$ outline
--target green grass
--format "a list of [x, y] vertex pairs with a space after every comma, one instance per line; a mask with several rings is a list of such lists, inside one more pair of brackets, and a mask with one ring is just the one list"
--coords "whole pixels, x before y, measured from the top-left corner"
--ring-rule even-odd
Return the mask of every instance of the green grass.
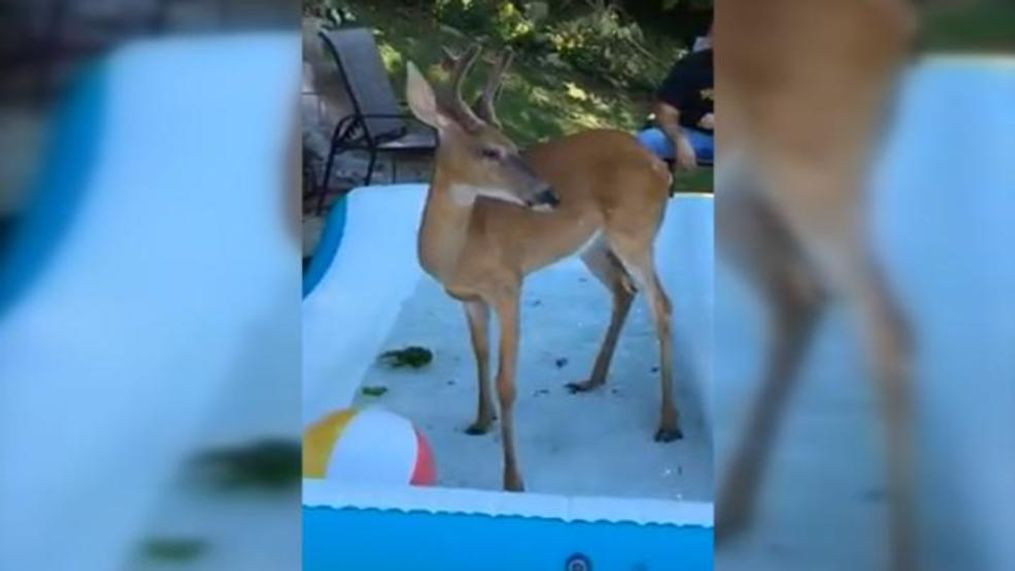
[[710, 167], [701, 167], [690, 173], [684, 173], [678, 172], [675, 177], [674, 186], [675, 193], [689, 193], [712, 192], [713, 186], [713, 169]]
[[[590, 128], [609, 127], [633, 131], [641, 125], [648, 110], [651, 93], [621, 90], [578, 72], [565, 63], [519, 54], [505, 78], [498, 106], [498, 115], [508, 136], [521, 146]], [[410, 59], [431, 78], [440, 81], [447, 79], [446, 74], [439, 66], [442, 46], [460, 50], [469, 44], [471, 39], [450, 28], [439, 25], [429, 13], [397, 3], [389, 3], [382, 1], [356, 0], [349, 3], [358, 21], [374, 30], [384, 60], [398, 94], [404, 93], [405, 65]], [[473, 93], [479, 89], [482, 74], [476, 74], [465, 87]]]
[[927, 50], [939, 52], [1015, 52], [1015, 3], [1010, 0], [979, 0], [968, 4], [931, 6], [925, 9], [922, 34], [922, 42]]
[[[506, 134], [519, 145], [523, 146], [592, 128], [613, 128], [634, 132], [642, 126], [649, 110], [653, 94], [649, 91], [620, 89], [599, 78], [591, 77], [554, 58], [536, 57], [520, 52], [505, 77], [498, 105], [498, 114]], [[404, 100], [405, 64], [412, 60], [432, 81], [447, 81], [447, 74], [440, 66], [443, 46], [457, 51], [464, 49], [472, 40], [452, 28], [440, 25], [430, 13], [405, 4], [378, 0], [353, 0], [347, 3], [359, 24], [370, 27], [374, 32], [383, 59], [397, 93]], [[695, 173], [678, 174], [675, 185], [677, 192], [697, 192], [710, 190], [712, 186], [712, 169], [698, 169]], [[659, 53], [677, 53], [677, 41], [653, 36], [652, 43]], [[480, 89], [483, 73], [476, 73], [466, 84], [466, 93], [476, 93]], [[670, 45], [659, 45], [670, 40]]]

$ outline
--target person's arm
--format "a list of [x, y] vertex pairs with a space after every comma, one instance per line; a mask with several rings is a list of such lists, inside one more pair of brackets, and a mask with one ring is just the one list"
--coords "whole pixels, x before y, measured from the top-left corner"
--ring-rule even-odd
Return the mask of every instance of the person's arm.
[[684, 135], [679, 123], [680, 111], [676, 108], [661, 101], [656, 103], [654, 110], [657, 123], [660, 129], [664, 132], [674, 145], [677, 165], [686, 170], [693, 170], [697, 165], [696, 154], [689, 140]]

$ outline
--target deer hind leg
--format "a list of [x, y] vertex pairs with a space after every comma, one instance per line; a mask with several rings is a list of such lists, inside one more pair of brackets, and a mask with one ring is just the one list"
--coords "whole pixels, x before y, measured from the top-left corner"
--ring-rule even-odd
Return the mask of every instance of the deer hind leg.
[[893, 551], [892, 567], [899, 571], [916, 569], [916, 548], [912, 474], [913, 466], [911, 429], [913, 420], [911, 390], [912, 344], [910, 328], [879, 267], [867, 258], [867, 282], [864, 287], [870, 288], [870, 298], [862, 308], [863, 320], [867, 328], [868, 351], [871, 355], [881, 399], [881, 413], [885, 426], [889, 494], [891, 499], [890, 530]]
[[629, 313], [636, 292], [632, 279], [624, 268], [622, 264], [603, 239], [599, 238], [581, 254], [581, 259], [596, 278], [605, 285], [612, 295], [612, 309], [610, 321], [600, 349], [595, 360], [590, 377], [583, 382], [569, 383], [566, 387], [573, 393], [590, 391], [604, 385], [621, 330]]
[[912, 424], [911, 374], [912, 346], [910, 329], [893, 294], [889, 289], [879, 266], [860, 244], [831, 243], [824, 252], [830, 272], [834, 277], [834, 285], [846, 294], [859, 320], [872, 373], [871, 378], [880, 394], [880, 411], [884, 432], [887, 475], [886, 479], [889, 502], [889, 536], [892, 552], [892, 568], [898, 571], [916, 569], [916, 551], [912, 477], [913, 463], [911, 430]]
[[495, 418], [489, 376], [489, 305], [483, 301], [468, 301], [463, 303], [466, 312], [477, 369], [478, 393], [478, 403], [476, 419], [466, 430], [466, 434], [479, 435], [487, 433]]
[[640, 289], [645, 292], [659, 342], [661, 399], [659, 426], [654, 437], [657, 442], [670, 442], [684, 437], [679, 426], [678, 412], [674, 403], [673, 372], [673, 341], [671, 323], [672, 305], [656, 273], [651, 243], [654, 237], [654, 229], [649, 229], [653, 234], [632, 237], [616, 232], [607, 236], [611, 249]]
[[[782, 173], [785, 181], [797, 185], [797, 189], [823, 189], [820, 193], [792, 192], [772, 192], [778, 207], [823, 276], [830, 292], [840, 295], [848, 302], [858, 320], [872, 372], [871, 378], [880, 393], [880, 413], [884, 426], [889, 508], [889, 527], [893, 570], [915, 569], [915, 527], [911, 483], [913, 464], [911, 434], [911, 335], [899, 305], [884, 279], [881, 269], [869, 251], [859, 196], [859, 181], [818, 172]], [[808, 178], [793, 180], [800, 175]]]
[[719, 491], [716, 512], [716, 541], [723, 542], [749, 525], [753, 516], [758, 492], [786, 405], [798, 379], [798, 369], [812, 337], [815, 324], [826, 299], [820, 278], [784, 225], [759, 197], [733, 188], [724, 188], [717, 198], [717, 215], [720, 249], [763, 298], [769, 311], [769, 346], [760, 390], [756, 396], [724, 481]]
[[519, 291], [515, 288], [511, 291], [501, 292], [492, 304], [497, 315], [500, 328], [498, 369], [496, 383], [500, 410], [503, 458], [503, 479], [504, 489], [508, 491], [524, 491], [524, 486], [518, 466], [514, 443], [513, 416], [513, 406], [515, 399], [515, 382], [519, 337]]

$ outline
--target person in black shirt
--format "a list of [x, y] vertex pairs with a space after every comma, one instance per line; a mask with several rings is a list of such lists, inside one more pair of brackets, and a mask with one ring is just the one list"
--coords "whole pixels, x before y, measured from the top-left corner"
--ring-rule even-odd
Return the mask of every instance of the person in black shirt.
[[714, 93], [713, 54], [710, 44], [711, 36], [710, 30], [704, 47], [678, 61], [673, 67], [657, 92], [654, 110], [657, 127], [646, 129], [637, 134], [639, 141], [658, 156], [666, 160], [675, 160], [678, 167], [689, 170], [697, 166], [699, 159], [711, 161], [714, 156]]

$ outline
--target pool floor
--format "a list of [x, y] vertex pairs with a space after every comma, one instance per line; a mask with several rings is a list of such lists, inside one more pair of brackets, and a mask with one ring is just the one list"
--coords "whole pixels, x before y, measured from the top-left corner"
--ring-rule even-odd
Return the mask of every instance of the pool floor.
[[[653, 442], [659, 411], [658, 349], [644, 296], [638, 296], [623, 331], [606, 385], [594, 394], [571, 395], [565, 383], [586, 379], [606, 328], [610, 310], [610, 296], [577, 259], [569, 259], [528, 277], [524, 289], [515, 421], [518, 455], [528, 491], [556, 494], [700, 500], [712, 499], [713, 476], [711, 448], [698, 402], [689, 391], [688, 368], [680, 340], [702, 332], [687, 331], [675, 315], [677, 403], [685, 439], [669, 444]], [[383, 349], [397, 349], [416, 344], [434, 351], [432, 364], [421, 370], [393, 369], [377, 363], [367, 373], [361, 387], [386, 387], [380, 398], [357, 394], [357, 404], [377, 404], [412, 419], [425, 434], [435, 453], [439, 486], [494, 490], [501, 487], [501, 456], [499, 427], [482, 436], [469, 436], [463, 431], [474, 419], [477, 395], [476, 374], [464, 311], [435, 281], [424, 278], [403, 308]], [[496, 349], [496, 319], [491, 322], [491, 347]], [[495, 356], [490, 370], [497, 370]]]

